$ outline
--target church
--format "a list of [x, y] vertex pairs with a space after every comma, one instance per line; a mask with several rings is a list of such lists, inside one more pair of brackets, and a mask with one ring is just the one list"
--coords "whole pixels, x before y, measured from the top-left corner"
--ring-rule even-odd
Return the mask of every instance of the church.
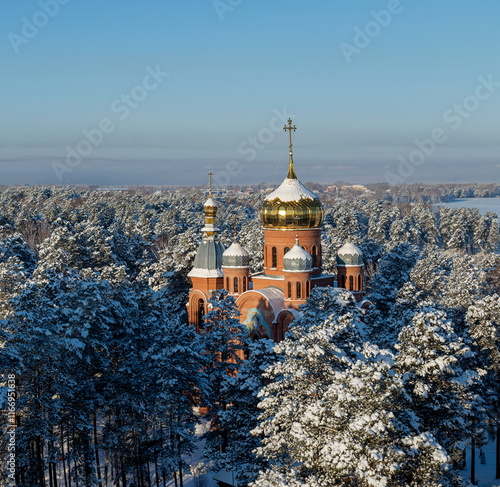
[[264, 235], [263, 255], [264, 259], [263, 272], [251, 274], [249, 253], [236, 239], [226, 250], [217, 237], [218, 229], [216, 225], [217, 205], [210, 193], [204, 207], [205, 225], [202, 229], [203, 237], [195, 258], [193, 268], [188, 275], [192, 282], [187, 307], [189, 323], [195, 326], [198, 332], [212, 291], [224, 288], [235, 298], [240, 314], [240, 321], [247, 326], [250, 336], [255, 339], [266, 337], [278, 342], [283, 339], [290, 323], [300, 316], [299, 306], [305, 303], [312, 289], [317, 286], [336, 286], [351, 291], [359, 304], [363, 297], [363, 254], [359, 248], [348, 242], [338, 251], [336, 258], [337, 276], [322, 273], [322, 258], [321, 235], [324, 211], [318, 196], [307, 188], [296, 176], [293, 157], [292, 133], [296, 128], [290, 119], [284, 128], [289, 134], [289, 158], [288, 173], [282, 184], [265, 198], [260, 214]]

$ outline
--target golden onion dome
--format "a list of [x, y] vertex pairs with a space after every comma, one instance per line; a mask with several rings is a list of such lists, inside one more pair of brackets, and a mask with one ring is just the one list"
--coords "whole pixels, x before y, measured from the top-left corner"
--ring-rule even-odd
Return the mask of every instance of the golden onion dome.
[[293, 161], [291, 158], [287, 177], [280, 186], [266, 197], [260, 212], [261, 220], [264, 228], [292, 229], [293, 228], [315, 228], [320, 227], [323, 221], [324, 213], [322, 205], [317, 195], [311, 191], [300, 182], [295, 175], [293, 165]]
[[317, 228], [323, 223], [324, 211], [318, 196], [304, 186], [297, 178], [294, 169], [292, 145], [292, 131], [296, 131], [296, 127], [292, 125], [292, 120], [288, 118], [288, 124], [284, 128], [289, 134], [290, 139], [289, 146], [289, 165], [287, 177], [280, 186], [266, 197], [260, 213], [261, 218], [264, 228], [290, 229], [293, 228]]

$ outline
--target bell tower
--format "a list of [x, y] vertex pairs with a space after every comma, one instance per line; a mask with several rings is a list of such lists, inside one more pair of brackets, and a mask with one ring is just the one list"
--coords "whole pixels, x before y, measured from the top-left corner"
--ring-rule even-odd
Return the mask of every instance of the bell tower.
[[211, 296], [213, 290], [221, 289], [224, 287], [222, 265], [222, 255], [224, 251], [224, 247], [218, 239], [217, 234], [219, 230], [215, 225], [217, 213], [217, 205], [213, 198], [212, 191], [212, 178], [213, 174], [209, 172], [209, 185], [210, 189], [208, 198], [204, 205], [204, 214], [205, 224], [202, 229], [203, 235], [203, 239], [197, 251], [194, 262], [193, 268], [188, 274], [192, 284], [189, 295], [188, 307], [188, 317], [189, 323], [195, 325], [198, 332], [202, 323], [201, 318], [207, 313], [207, 303]]

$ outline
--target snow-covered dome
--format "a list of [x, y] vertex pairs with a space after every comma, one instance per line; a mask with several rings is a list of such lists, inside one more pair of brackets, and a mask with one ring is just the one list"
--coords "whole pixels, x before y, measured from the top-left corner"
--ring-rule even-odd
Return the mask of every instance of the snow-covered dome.
[[317, 228], [322, 224], [323, 218], [323, 209], [319, 198], [299, 181], [296, 177], [287, 177], [280, 186], [266, 197], [260, 213], [264, 228]]
[[350, 242], [346, 242], [337, 252], [336, 261], [336, 266], [363, 266], [363, 254], [360, 248]]
[[301, 247], [297, 238], [295, 245], [284, 256], [283, 260], [284, 270], [289, 271], [301, 272], [310, 271], [312, 267], [312, 256]]
[[231, 245], [228, 249], [225, 250], [222, 256], [222, 265], [225, 267], [248, 267], [250, 264], [250, 255], [248, 251], [239, 243], [235, 241]]
[[223, 273], [221, 269], [222, 257], [224, 250], [222, 243], [215, 239], [210, 238], [202, 241], [197, 251], [194, 262], [193, 268], [188, 275], [190, 277], [222, 277]]
[[283, 127], [289, 131], [290, 142], [289, 147], [289, 164], [287, 177], [280, 186], [266, 197], [260, 213], [261, 218], [264, 228], [277, 228], [281, 229], [294, 228], [318, 228], [322, 223], [324, 214], [322, 206], [319, 198], [299, 181], [295, 173], [294, 167], [292, 145], [292, 131], [296, 131], [296, 127], [292, 125], [292, 120], [288, 118], [288, 126]]
[[212, 207], [217, 208], [217, 204], [216, 203], [210, 195], [209, 197], [206, 202], [205, 201], [204, 207]]

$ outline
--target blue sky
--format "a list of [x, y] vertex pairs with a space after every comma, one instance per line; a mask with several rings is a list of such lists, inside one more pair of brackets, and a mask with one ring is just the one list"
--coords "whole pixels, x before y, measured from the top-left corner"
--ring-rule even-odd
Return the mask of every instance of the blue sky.
[[[255, 0], [127, 1], [67, 0], [13, 1], [5, 2], [0, 20], [0, 107], [0, 169], [3, 183], [56, 184], [60, 182], [110, 184], [200, 184], [211, 169], [220, 183], [245, 184], [260, 182], [279, 183], [287, 165], [287, 141], [281, 119], [291, 115], [297, 127], [294, 149], [298, 175], [304, 181], [396, 182], [437, 181], [499, 182], [500, 44], [500, 5], [496, 0], [447, 2], [400, 0], [309, 2], [293, 0]], [[443, 132], [431, 145], [425, 143], [437, 129]], [[101, 123], [108, 130], [98, 135]], [[90, 142], [83, 132], [95, 135]]]

